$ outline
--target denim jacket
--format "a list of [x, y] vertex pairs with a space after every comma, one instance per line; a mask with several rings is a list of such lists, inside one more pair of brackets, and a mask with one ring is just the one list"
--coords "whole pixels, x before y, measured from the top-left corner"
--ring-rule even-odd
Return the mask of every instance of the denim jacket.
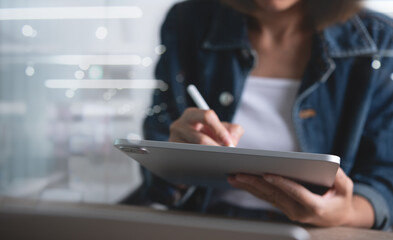
[[[303, 152], [334, 154], [341, 157], [341, 166], [345, 172], [354, 181], [354, 194], [363, 196], [372, 204], [375, 214], [374, 229], [386, 229], [392, 224], [393, 210], [393, 60], [393, 20], [379, 13], [364, 10], [346, 22], [333, 25], [314, 35], [311, 56], [302, 80], [293, 109], [292, 118], [298, 142]], [[231, 121], [238, 106], [242, 94], [246, 79], [257, 60], [247, 35], [246, 17], [216, 0], [194, 0], [177, 4], [170, 10], [162, 27], [161, 38], [166, 51], [161, 57], [156, 68], [156, 77], [166, 82], [168, 89], [157, 90], [154, 94], [153, 105], [161, 105], [161, 112], [148, 116], [144, 123], [145, 139], [164, 141], [168, 141], [170, 124], [179, 117], [186, 108], [195, 105], [184, 90], [191, 82], [199, 89], [209, 105], [218, 115], [222, 121]], [[171, 185], [144, 170], [145, 182], [137, 192], [136, 202], [160, 202], [174, 207], [176, 191]], [[199, 188], [190, 199], [193, 204], [177, 204], [176, 208], [191, 209], [202, 211], [207, 204], [209, 192]], [[306, 114], [311, 111], [316, 114]]]

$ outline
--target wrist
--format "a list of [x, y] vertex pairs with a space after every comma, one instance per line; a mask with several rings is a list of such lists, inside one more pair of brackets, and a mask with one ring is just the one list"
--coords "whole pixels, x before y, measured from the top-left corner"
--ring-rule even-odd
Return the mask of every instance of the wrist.
[[374, 212], [373, 208], [371, 204], [367, 199], [363, 197], [358, 195], [354, 195], [352, 198], [351, 202], [351, 206], [349, 209], [349, 213], [348, 213], [343, 225], [353, 227], [370, 228], [373, 226], [374, 222]]

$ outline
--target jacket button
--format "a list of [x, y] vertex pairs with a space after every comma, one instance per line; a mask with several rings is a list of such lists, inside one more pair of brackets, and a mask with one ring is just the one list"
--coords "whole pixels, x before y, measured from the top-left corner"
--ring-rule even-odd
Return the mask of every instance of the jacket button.
[[374, 59], [376, 60], [373, 60], [371, 65], [373, 69], [377, 70], [380, 69], [382, 64], [381, 64], [380, 60]]
[[228, 92], [222, 92], [219, 97], [219, 101], [222, 106], [228, 106], [233, 103], [234, 98], [232, 94]]

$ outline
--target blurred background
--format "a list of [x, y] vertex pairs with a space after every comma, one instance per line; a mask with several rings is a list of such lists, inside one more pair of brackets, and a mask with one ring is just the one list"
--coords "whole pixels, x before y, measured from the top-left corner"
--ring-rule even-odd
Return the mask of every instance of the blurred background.
[[[21, 197], [79, 202], [116, 203], [141, 183], [138, 165], [113, 147], [113, 141], [117, 138], [142, 139], [141, 124], [147, 114], [158, 114], [167, 105], [150, 106], [150, 100], [153, 90], [166, 91], [166, 86], [154, 78], [153, 72], [156, 61], [166, 48], [159, 43], [159, 28], [167, 11], [177, 0], [0, 0], [0, 196]], [[370, 0], [365, 2], [368, 7], [393, 15], [393, 0]]]
[[115, 138], [141, 138], [141, 125], [146, 114], [158, 114], [165, 105], [150, 107], [150, 98], [154, 89], [165, 90], [153, 76], [154, 65], [159, 55], [165, 51], [165, 47], [159, 44], [159, 28], [168, 9], [176, 0], [0, 0], [0, 195], [75, 201], [109, 203], [116, 202], [140, 184], [139, 170], [136, 164], [112, 146]]

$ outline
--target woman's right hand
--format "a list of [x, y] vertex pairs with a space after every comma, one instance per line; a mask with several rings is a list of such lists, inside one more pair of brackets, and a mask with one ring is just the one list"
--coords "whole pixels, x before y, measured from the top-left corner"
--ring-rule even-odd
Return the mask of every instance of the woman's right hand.
[[220, 146], [236, 146], [244, 131], [240, 125], [226, 122], [221, 122], [216, 114], [213, 110], [203, 110], [196, 108], [187, 108], [179, 119], [173, 122], [170, 127], [170, 134], [169, 141], [174, 142], [192, 143], [197, 144]]

